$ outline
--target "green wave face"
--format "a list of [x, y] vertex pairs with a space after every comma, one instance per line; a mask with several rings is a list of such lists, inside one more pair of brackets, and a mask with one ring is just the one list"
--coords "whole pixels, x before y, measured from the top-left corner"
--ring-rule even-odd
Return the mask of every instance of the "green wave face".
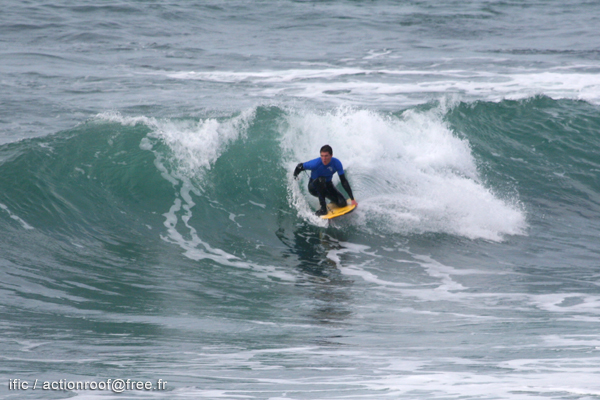
[[225, 116], [199, 118], [161, 119], [104, 114], [73, 129], [43, 138], [3, 145], [1, 171], [3, 221], [17, 230], [19, 223], [10, 213], [32, 227], [59, 235], [107, 238], [120, 231], [126, 236], [141, 236], [153, 242], [166, 231], [189, 236], [192, 230], [213, 246], [233, 255], [240, 241], [266, 240], [284, 224], [307, 224], [316, 228], [326, 227], [311, 214], [317, 203], [307, 192], [305, 175], [298, 183], [289, 176], [296, 163], [317, 157], [321, 144], [332, 144], [335, 156], [342, 161], [359, 202], [359, 213], [340, 223], [335, 228], [402, 237], [430, 232], [501, 241], [504, 235], [526, 233], [528, 209], [539, 204], [552, 208], [563, 202], [596, 202], [597, 163], [594, 156], [599, 144], [597, 109], [586, 103], [537, 97], [522, 101], [482, 102], [424, 106], [388, 114], [345, 107], [327, 111], [270, 107], [260, 107]]

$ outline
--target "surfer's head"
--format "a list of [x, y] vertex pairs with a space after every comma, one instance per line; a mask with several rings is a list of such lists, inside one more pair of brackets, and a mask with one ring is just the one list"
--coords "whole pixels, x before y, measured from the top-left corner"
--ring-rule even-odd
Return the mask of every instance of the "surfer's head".
[[327, 145], [324, 145], [320, 150], [320, 155], [323, 165], [328, 165], [331, 160], [332, 156], [332, 150], [331, 146]]
[[325, 152], [330, 154], [331, 156], [333, 153], [332, 149], [330, 145], [325, 145], [321, 147], [320, 151], [321, 153]]

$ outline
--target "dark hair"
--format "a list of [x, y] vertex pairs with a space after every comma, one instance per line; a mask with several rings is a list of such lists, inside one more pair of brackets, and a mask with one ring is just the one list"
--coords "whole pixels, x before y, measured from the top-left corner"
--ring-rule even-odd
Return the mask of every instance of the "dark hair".
[[321, 147], [320, 152], [326, 152], [330, 154], [331, 155], [333, 155], [333, 152], [331, 146], [327, 145], [325, 145]]

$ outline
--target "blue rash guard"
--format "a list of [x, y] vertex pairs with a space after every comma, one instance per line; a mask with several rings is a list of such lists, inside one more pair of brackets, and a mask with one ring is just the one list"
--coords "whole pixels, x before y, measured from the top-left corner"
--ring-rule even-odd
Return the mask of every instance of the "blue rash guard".
[[324, 165], [321, 160], [321, 158], [317, 158], [304, 163], [303, 162], [303, 166], [305, 170], [311, 170], [311, 179], [316, 179], [320, 177], [326, 177], [326, 182], [331, 182], [333, 175], [337, 172], [339, 176], [345, 175], [342, 164], [337, 158], [332, 157], [328, 165]]

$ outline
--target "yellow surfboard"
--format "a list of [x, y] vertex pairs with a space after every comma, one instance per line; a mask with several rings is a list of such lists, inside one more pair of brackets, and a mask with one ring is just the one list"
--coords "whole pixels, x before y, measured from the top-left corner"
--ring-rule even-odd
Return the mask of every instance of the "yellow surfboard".
[[356, 205], [350, 203], [346, 206], [344, 207], [340, 207], [333, 203], [329, 203], [327, 206], [328, 212], [326, 215], [319, 216], [323, 219], [332, 219], [349, 213], [353, 211], [356, 207]]

